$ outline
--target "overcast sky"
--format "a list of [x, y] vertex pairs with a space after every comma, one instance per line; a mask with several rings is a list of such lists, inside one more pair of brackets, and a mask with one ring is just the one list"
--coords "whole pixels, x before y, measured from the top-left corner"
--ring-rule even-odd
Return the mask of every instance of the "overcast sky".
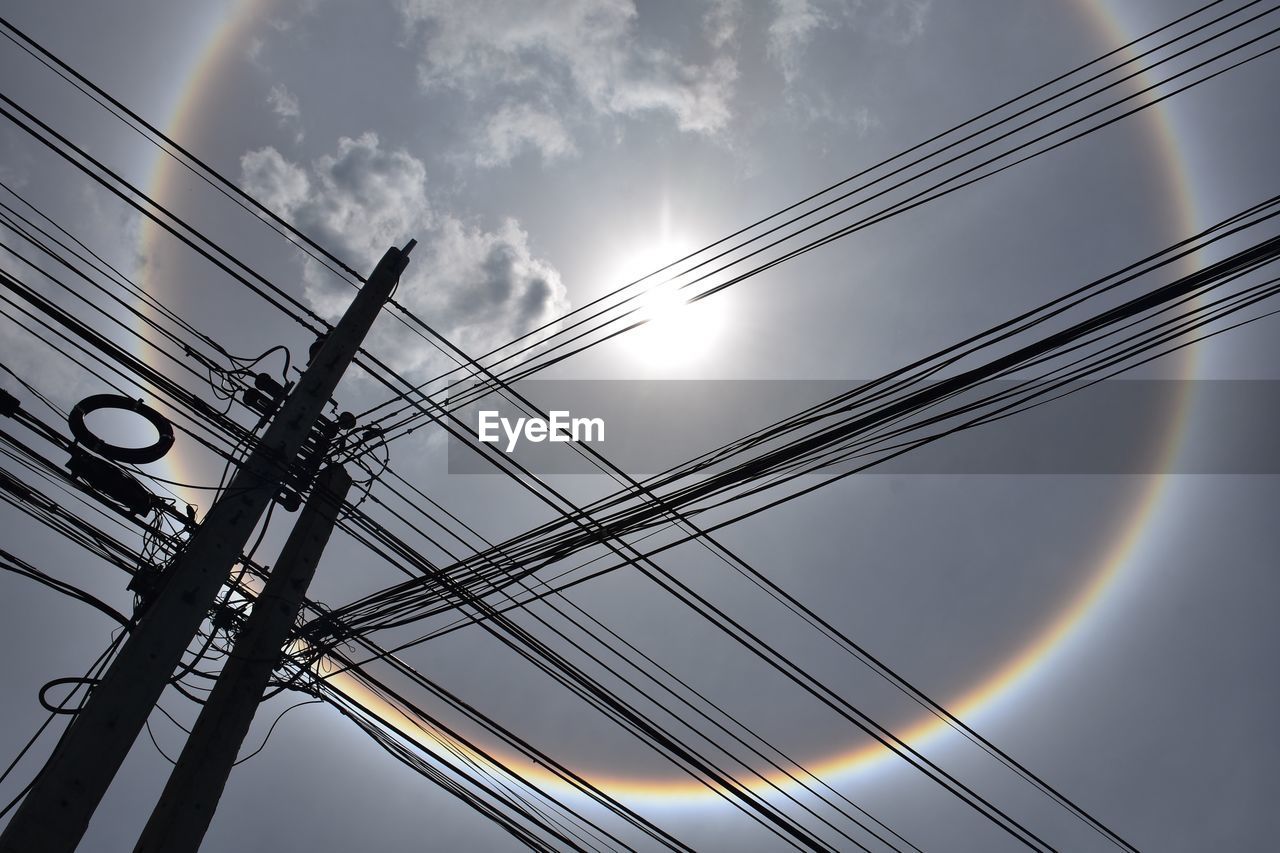
[[[1072, 2], [884, 0], [598, 0], [340, 3], [335, 0], [278, 0], [254, 5], [126, 0], [112, 4], [11, 0], [3, 15], [362, 273], [392, 244], [419, 243], [396, 298], [469, 353], [481, 354], [623, 284], [1195, 8], [1191, 0]], [[1134, 843], [1147, 850], [1263, 850], [1274, 836], [1277, 744], [1269, 710], [1278, 697], [1274, 510], [1280, 491], [1274, 476], [869, 476], [848, 479], [723, 532], [729, 547], [946, 705], [962, 701], [1022, 656], [1109, 567], [1106, 589], [1033, 664], [965, 713], [975, 728]], [[785, 264], [707, 299], [688, 314], [582, 353], [546, 373], [565, 379], [870, 379], [1122, 267], [1273, 193], [1277, 60], [1272, 56], [1034, 161]], [[285, 717], [262, 754], [234, 770], [204, 850], [504, 850], [512, 840], [382, 752], [332, 709], [310, 705]], [[0, 177], [237, 355], [284, 343], [302, 361], [310, 335], [167, 238], [10, 125], [0, 126]], [[574, 589], [572, 600], [805, 764], [820, 764], [861, 744], [849, 724], [771, 673], [644, 579], [621, 572]], [[6, 42], [0, 42], [0, 88], [334, 321], [351, 290]], [[405, 660], [605, 787], [688, 778], [473, 627], [406, 652]], [[112, 624], [89, 608], [7, 573], [0, 576], [0, 757], [6, 765], [44, 717], [35, 696], [46, 680], [81, 673], [108, 641]], [[668, 551], [658, 562], [897, 730], [917, 722], [911, 707], [698, 547]], [[925, 850], [1002, 850], [1010, 842], [905, 767], [885, 760], [828, 781]], [[441, 432], [425, 427], [391, 444], [391, 467], [489, 537], [509, 537], [549, 516], [505, 477], [449, 474]], [[170, 768], [144, 733], [92, 823], [84, 850], [130, 850]], [[779, 841], [714, 797], [627, 800], [696, 849], [773, 850]], [[952, 737], [920, 745], [1072, 850], [1107, 846]], [[1146, 371], [1160, 377], [1276, 379], [1275, 322], [1262, 321]], [[4, 547], [128, 611], [125, 577], [3, 507]], [[3, 362], [64, 407], [102, 387], [2, 317]], [[311, 598], [336, 607], [401, 579], [351, 539], [337, 535], [318, 571]], [[402, 325], [382, 317], [367, 347], [412, 380], [434, 377], [447, 363]], [[217, 482], [218, 460], [181, 438], [165, 474], [196, 485]], [[338, 402], [356, 412], [384, 401], [387, 391], [358, 373], [341, 385]], [[25, 785], [53, 744], [48, 735], [0, 788], [5, 803]], [[552, 484], [580, 501], [607, 493], [605, 477], [551, 477]], [[183, 732], [156, 714], [154, 738], [174, 756]], [[288, 696], [265, 705], [247, 742], [256, 747]], [[163, 705], [186, 721], [194, 709], [170, 690]], [[1211, 447], [1218, 429], [1199, 425], [1184, 434]], [[288, 525], [278, 520], [262, 548], [273, 555]]]

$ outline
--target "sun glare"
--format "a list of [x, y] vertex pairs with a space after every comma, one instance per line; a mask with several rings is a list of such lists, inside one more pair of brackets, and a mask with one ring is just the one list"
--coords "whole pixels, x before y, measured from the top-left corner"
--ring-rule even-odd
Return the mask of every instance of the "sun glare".
[[[694, 276], [680, 276], [673, 281], [672, 277], [688, 265], [684, 264], [646, 280], [627, 292], [640, 295], [626, 306], [635, 309], [626, 322], [644, 321], [643, 325], [620, 336], [621, 346], [630, 357], [648, 369], [664, 373], [672, 373], [704, 364], [713, 353], [725, 323], [724, 309], [715, 297], [694, 302], [688, 300], [698, 292], [698, 286], [680, 288]], [[629, 283], [688, 254], [691, 249], [676, 242], [665, 242], [627, 258], [617, 278], [620, 283]]]

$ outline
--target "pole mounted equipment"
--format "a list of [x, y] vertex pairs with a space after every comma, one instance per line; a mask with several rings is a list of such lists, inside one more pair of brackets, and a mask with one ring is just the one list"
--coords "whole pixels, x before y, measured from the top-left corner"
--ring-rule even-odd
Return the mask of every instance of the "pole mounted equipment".
[[305, 602], [305, 595], [353, 480], [340, 466], [334, 465], [323, 470], [309, 499], [282, 550], [224, 666], [193, 727], [160, 798], [136, 846], [135, 853], [196, 853], [210, 824], [227, 781], [274, 670], [279, 666], [294, 623]]
[[[97, 394], [84, 398], [74, 406], [68, 416], [69, 427], [77, 442], [87, 449], [110, 460], [131, 464], [145, 464], [157, 461], [165, 456], [173, 446], [175, 438], [171, 422], [157, 411], [141, 401], [114, 394]], [[131, 412], [145, 419], [157, 431], [157, 440], [148, 446], [137, 448], [124, 447], [107, 442], [92, 432], [85, 423], [85, 416], [102, 409], [113, 409]]]
[[236, 472], [221, 498], [214, 504], [168, 572], [168, 578], [46, 763], [0, 838], [0, 853], [73, 853], [103, 797], [205, 618], [257, 525], [376, 318], [394, 290], [414, 245], [412, 240], [404, 249], [389, 248], [316, 354], [258, 442]]

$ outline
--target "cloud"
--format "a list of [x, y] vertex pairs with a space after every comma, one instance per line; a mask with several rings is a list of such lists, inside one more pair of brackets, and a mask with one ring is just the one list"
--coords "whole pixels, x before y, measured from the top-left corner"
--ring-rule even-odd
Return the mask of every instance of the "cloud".
[[852, 27], [872, 38], [904, 45], [922, 34], [931, 0], [774, 0], [775, 14], [767, 29], [767, 54], [775, 61], [789, 86], [801, 76], [804, 56], [811, 41], [820, 30]]
[[[775, 0], [776, 14], [768, 28], [767, 52], [776, 61], [789, 85], [799, 76], [800, 61], [808, 44], [818, 29], [832, 25], [832, 19], [816, 0]], [[847, 2], [839, 5], [847, 6]]]
[[732, 116], [729, 95], [738, 73], [736, 63], [728, 57], [720, 57], [704, 66], [693, 66], [670, 59], [666, 54], [656, 53], [648, 57], [648, 73], [613, 91], [609, 105], [616, 113], [631, 114], [652, 110], [667, 111], [673, 115], [680, 130], [712, 136], [727, 127]]
[[241, 158], [241, 184], [252, 192], [262, 203], [279, 214], [284, 215], [301, 206], [310, 193], [310, 183], [305, 170], [290, 163], [271, 146], [246, 153]]
[[534, 108], [526, 104], [507, 104], [491, 116], [485, 126], [482, 136], [485, 144], [479, 148], [475, 156], [476, 165], [483, 167], [506, 165], [523, 150], [532, 149], [538, 152], [544, 160], [551, 161], [576, 153], [577, 149], [567, 130], [557, 116]]
[[342, 137], [335, 153], [317, 157], [309, 170], [292, 163], [271, 147], [248, 152], [241, 159], [242, 182], [266, 204], [347, 257], [368, 262], [377, 260], [388, 246], [434, 226], [434, 216], [427, 198], [427, 175], [422, 162], [404, 150], [384, 150], [376, 133], [368, 132], [356, 138]]
[[[241, 185], [280, 215], [358, 269], [369, 270], [390, 245], [403, 245], [411, 236], [420, 242], [396, 294], [396, 299], [467, 352], [478, 355], [555, 319], [568, 309], [567, 293], [554, 266], [535, 256], [527, 234], [514, 219], [505, 220], [493, 231], [451, 213], [435, 210], [428, 197], [426, 171], [421, 161], [405, 151], [385, 149], [376, 133], [368, 132], [356, 138], [340, 138], [336, 152], [318, 158], [308, 167], [292, 163], [271, 147], [249, 151], [241, 157]], [[402, 323], [384, 322], [377, 325], [371, 346], [395, 368], [421, 380], [453, 365]], [[352, 297], [352, 289], [309, 258], [304, 265], [305, 297], [314, 310], [331, 321], [338, 318]]]
[[557, 271], [550, 264], [532, 256], [527, 234], [514, 219], [506, 219], [496, 231], [489, 232], [451, 216], [443, 218], [430, 243], [424, 266], [429, 267], [410, 291], [417, 310], [450, 331], [450, 337], [468, 352], [479, 354], [554, 319], [568, 309], [568, 301]]
[[295, 133], [295, 142], [300, 143], [305, 138], [301, 123], [301, 112], [298, 100], [283, 84], [277, 83], [270, 88], [267, 98], [267, 102], [278, 119], [280, 126], [293, 129]]
[[[419, 79], [424, 88], [456, 90], [474, 103], [542, 102], [542, 115], [554, 115], [562, 129], [571, 117], [632, 117], [649, 114], [669, 115], [681, 131], [712, 136], [725, 130], [732, 117], [731, 103], [738, 72], [736, 61], [727, 49], [735, 29], [737, 0], [715, 0], [704, 22], [712, 56], [696, 59], [679, 56], [666, 47], [642, 44], [637, 27], [638, 12], [632, 0], [557, 0], [537, 4], [507, 0], [474, 0], [465, 4], [443, 0], [398, 0], [397, 5], [410, 32], [420, 41]], [[506, 162], [488, 132], [497, 116], [491, 113], [479, 138], [482, 160], [492, 163]], [[563, 148], [549, 152], [560, 157]]]
[[258, 36], [253, 36], [247, 40], [244, 50], [244, 54], [247, 60], [256, 67], [263, 67], [262, 60], [262, 55], [266, 46], [265, 40]]
[[273, 112], [282, 119], [299, 118], [301, 114], [297, 98], [282, 84], [274, 84], [269, 91], [267, 100]]
[[709, 0], [709, 7], [703, 16], [703, 26], [708, 42], [713, 48], [721, 49], [734, 43], [737, 38], [742, 9], [742, 0]]

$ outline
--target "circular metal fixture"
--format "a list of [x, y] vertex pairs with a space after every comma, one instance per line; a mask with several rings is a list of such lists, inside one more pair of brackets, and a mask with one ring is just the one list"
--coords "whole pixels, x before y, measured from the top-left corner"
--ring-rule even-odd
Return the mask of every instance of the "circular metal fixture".
[[[83, 398], [70, 412], [68, 420], [71, 431], [77, 441], [88, 450], [113, 461], [135, 464], [143, 464], [160, 460], [171, 448], [175, 439], [172, 425], [168, 419], [141, 401], [114, 394], [98, 394]], [[136, 414], [146, 420], [154, 427], [158, 434], [155, 442], [148, 446], [136, 448], [118, 446], [107, 442], [94, 434], [85, 423], [85, 416], [101, 409], [120, 409]]]

